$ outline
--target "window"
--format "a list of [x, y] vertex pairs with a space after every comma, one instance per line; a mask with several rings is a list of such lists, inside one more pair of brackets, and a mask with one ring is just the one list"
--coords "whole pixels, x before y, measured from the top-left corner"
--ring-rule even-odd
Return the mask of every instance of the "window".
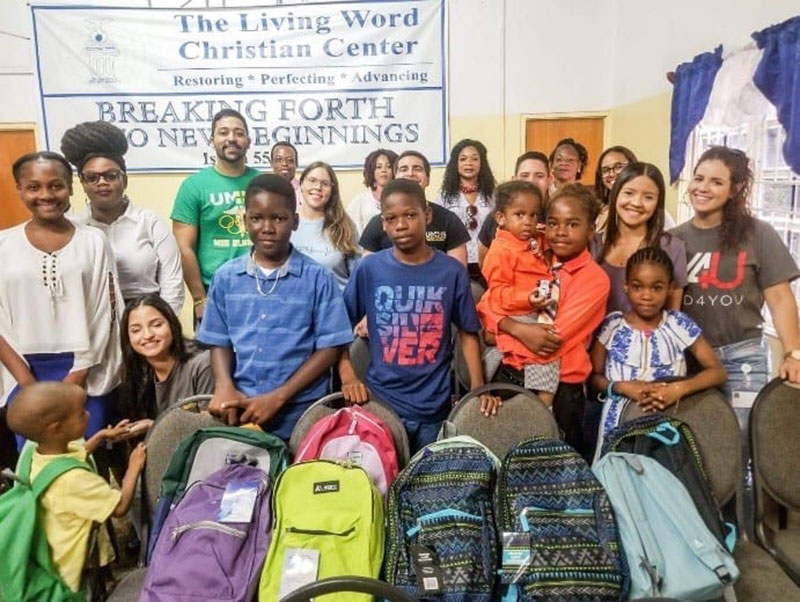
[[[690, 140], [685, 167], [679, 182], [679, 204], [678, 211], [680, 223], [691, 218], [692, 212], [687, 193], [692, 169], [703, 152], [712, 145], [723, 145], [744, 151], [752, 159], [751, 167], [755, 173], [751, 201], [751, 209], [756, 217], [772, 225], [781, 237], [792, 255], [796, 263], [800, 263], [800, 175], [792, 171], [786, 163], [781, 150], [785, 139], [785, 132], [778, 122], [774, 110], [762, 120], [729, 128], [707, 127], [701, 123], [695, 130]], [[767, 332], [774, 333], [769, 312], [764, 308]], [[800, 285], [797, 280], [791, 285], [800, 306]]]

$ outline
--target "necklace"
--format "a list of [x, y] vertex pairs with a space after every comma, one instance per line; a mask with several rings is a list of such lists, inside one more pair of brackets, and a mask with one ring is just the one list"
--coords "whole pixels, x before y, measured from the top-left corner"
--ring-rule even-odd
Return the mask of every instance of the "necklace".
[[[259, 272], [261, 272], [261, 269], [256, 263], [255, 268], [255, 274], [256, 286], [258, 293], [262, 296], [268, 296], [272, 294], [275, 290], [280, 276], [279, 272], [281, 267], [275, 268], [274, 272], [275, 274], [275, 278], [273, 283], [271, 287], [266, 293], [262, 290], [261, 283], [259, 277]], [[267, 282], [269, 278], [265, 278], [265, 285]]]
[[460, 192], [464, 193], [465, 194], [472, 194], [477, 192], [478, 190], [478, 185], [476, 184], [474, 185], [460, 185], [459, 188]]

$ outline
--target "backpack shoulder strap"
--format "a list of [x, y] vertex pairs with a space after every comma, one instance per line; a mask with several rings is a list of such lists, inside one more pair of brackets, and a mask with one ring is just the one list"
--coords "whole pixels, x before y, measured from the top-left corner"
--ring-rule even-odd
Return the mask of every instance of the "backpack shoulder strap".
[[[72, 458], [57, 458], [46, 465], [36, 476], [31, 484], [31, 488], [34, 495], [37, 499], [43, 494], [56, 478], [73, 469], [82, 469], [92, 471], [91, 467], [85, 462]], [[28, 473], [29, 475], [30, 464], [28, 464]]]

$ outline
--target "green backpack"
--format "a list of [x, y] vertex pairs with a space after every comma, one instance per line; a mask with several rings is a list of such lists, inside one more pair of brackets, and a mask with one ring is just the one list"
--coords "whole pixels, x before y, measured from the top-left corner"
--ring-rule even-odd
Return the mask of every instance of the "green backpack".
[[[273, 493], [273, 533], [260, 581], [259, 602], [275, 602], [305, 583], [336, 576], [378, 577], [383, 559], [384, 531], [384, 513], [381, 495], [364, 470], [358, 466], [326, 460], [315, 460], [292, 465], [280, 475]], [[343, 593], [325, 596], [326, 602], [365, 602], [373, 598], [364, 594]]]
[[93, 470], [88, 464], [72, 458], [58, 458], [48, 463], [30, 483], [30, 475], [34, 444], [29, 443], [24, 448], [17, 465], [16, 480], [12, 489], [0, 496], [0, 547], [3, 557], [0, 567], [0, 602], [46, 602], [79, 601], [86, 599], [86, 591], [73, 592], [62, 579], [51, 559], [51, 551], [43, 528], [40, 523], [38, 500], [56, 478], [73, 469]]

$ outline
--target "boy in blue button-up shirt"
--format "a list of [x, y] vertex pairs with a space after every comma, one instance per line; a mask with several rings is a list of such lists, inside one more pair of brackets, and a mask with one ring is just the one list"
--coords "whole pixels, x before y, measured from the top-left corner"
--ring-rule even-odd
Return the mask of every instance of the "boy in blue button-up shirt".
[[291, 184], [277, 175], [261, 175], [251, 181], [245, 193], [245, 225], [253, 245], [253, 252], [227, 262], [214, 275], [208, 297], [208, 304], [196, 338], [211, 347], [211, 358], [216, 384], [209, 410], [215, 415], [224, 416], [229, 423], [258, 423], [267, 431], [287, 440], [298, 418], [310, 404], [328, 393], [328, 370], [337, 360], [342, 346], [349, 344], [353, 337], [342, 297], [331, 272], [294, 249], [289, 242], [292, 231], [297, 227], [295, 195]]

